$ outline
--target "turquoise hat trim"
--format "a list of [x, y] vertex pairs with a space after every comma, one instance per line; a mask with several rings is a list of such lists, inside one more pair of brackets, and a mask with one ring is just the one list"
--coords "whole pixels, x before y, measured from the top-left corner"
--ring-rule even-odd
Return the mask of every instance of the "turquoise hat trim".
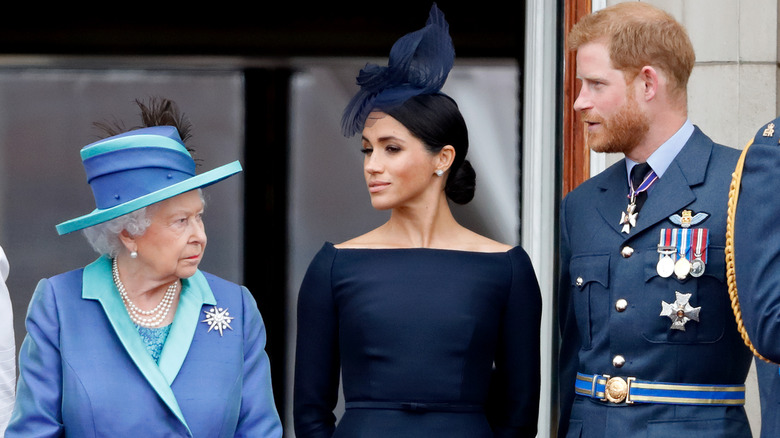
[[242, 171], [239, 160], [192, 177], [164, 188], [139, 197], [110, 208], [102, 209], [96, 209], [89, 214], [66, 221], [56, 226], [58, 234], [62, 235], [101, 223], [186, 192], [213, 184]]
[[[92, 157], [117, 150], [138, 147], [147, 147], [151, 145], [158, 148], [170, 149], [181, 153], [189, 157], [190, 155], [186, 148], [177, 140], [159, 135], [139, 134], [132, 135], [118, 135], [104, 141], [98, 142], [83, 148], [80, 152], [82, 161]], [[134, 134], [132, 131], [125, 134]]]

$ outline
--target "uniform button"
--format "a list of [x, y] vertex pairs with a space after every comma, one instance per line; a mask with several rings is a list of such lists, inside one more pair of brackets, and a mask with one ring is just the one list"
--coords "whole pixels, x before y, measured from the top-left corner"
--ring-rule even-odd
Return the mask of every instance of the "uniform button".
[[618, 312], [622, 312], [626, 310], [628, 304], [627, 300], [621, 298], [617, 300], [615, 304], [615, 308]]
[[634, 249], [628, 246], [622, 247], [621, 254], [624, 258], [628, 258], [632, 256], [634, 252]]
[[616, 355], [613, 359], [612, 363], [614, 367], [619, 368], [623, 367], [625, 363], [625, 358], [621, 355]]
[[583, 278], [582, 277], [578, 277], [576, 280], [576, 285], [578, 286], [582, 286], [584, 282]]

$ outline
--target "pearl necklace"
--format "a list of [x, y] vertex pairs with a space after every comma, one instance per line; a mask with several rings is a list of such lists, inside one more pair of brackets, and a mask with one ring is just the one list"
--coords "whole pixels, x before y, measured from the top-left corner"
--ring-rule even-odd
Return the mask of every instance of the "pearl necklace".
[[177, 291], [178, 281], [173, 282], [168, 288], [160, 302], [155, 308], [147, 311], [143, 310], [138, 307], [131, 301], [123, 284], [120, 280], [116, 257], [113, 261], [112, 273], [113, 279], [121, 298], [132, 321], [137, 325], [147, 327], [156, 327], [165, 320], [170, 310]]

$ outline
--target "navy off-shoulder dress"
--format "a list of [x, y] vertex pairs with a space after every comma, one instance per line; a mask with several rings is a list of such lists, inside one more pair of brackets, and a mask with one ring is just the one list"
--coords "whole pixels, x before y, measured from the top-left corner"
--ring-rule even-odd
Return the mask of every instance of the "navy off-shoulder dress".
[[[518, 246], [506, 252], [490, 253], [418, 248], [402, 249], [338, 249], [326, 242], [314, 258], [303, 280], [299, 295], [294, 400], [295, 431], [297, 438], [324, 437], [382, 437], [429, 438], [531, 437], [536, 435], [540, 378], [539, 336], [541, 301], [538, 283], [527, 253]], [[342, 376], [346, 412], [337, 424], [333, 411], [337, 404], [340, 372]]]

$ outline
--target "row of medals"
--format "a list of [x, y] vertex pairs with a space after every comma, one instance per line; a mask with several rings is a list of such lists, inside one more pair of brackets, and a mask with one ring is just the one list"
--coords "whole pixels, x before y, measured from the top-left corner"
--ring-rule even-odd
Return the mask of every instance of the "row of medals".
[[[693, 277], [698, 277], [702, 276], [705, 270], [705, 263], [702, 257], [702, 242], [697, 242], [695, 250], [692, 247], [693, 255], [693, 260], [688, 260], [685, 255], [688, 251], [683, 249], [682, 254], [678, 251], [678, 246], [666, 246], [663, 244], [664, 240], [664, 234], [668, 231], [665, 229], [661, 231], [661, 243], [658, 244], [659, 260], [656, 268], [658, 273], [661, 277], [668, 278], [673, 274], [680, 280], [684, 280], [689, 274]], [[770, 123], [763, 132], [763, 137], [770, 137], [774, 135], [774, 124]], [[670, 229], [671, 233], [676, 233], [680, 231], [679, 229]], [[703, 229], [699, 229], [699, 236], [707, 231]], [[683, 229], [683, 233], [693, 230]], [[675, 262], [674, 256], [679, 256]], [[706, 242], [703, 247], [706, 248]]]
[[[659, 260], [656, 267], [657, 273], [664, 278], [668, 278], [673, 274], [680, 280], [686, 279], [688, 275], [695, 277], [699, 277], [704, 274], [706, 265], [702, 257], [702, 250], [699, 244], [694, 252], [692, 247], [693, 257], [690, 261], [685, 255], [686, 251], [678, 252], [678, 246], [666, 246], [660, 243], [658, 246]], [[672, 234], [680, 230], [678, 229], [671, 229]], [[667, 230], [661, 230], [662, 236]], [[684, 232], [691, 231], [683, 229]]]

